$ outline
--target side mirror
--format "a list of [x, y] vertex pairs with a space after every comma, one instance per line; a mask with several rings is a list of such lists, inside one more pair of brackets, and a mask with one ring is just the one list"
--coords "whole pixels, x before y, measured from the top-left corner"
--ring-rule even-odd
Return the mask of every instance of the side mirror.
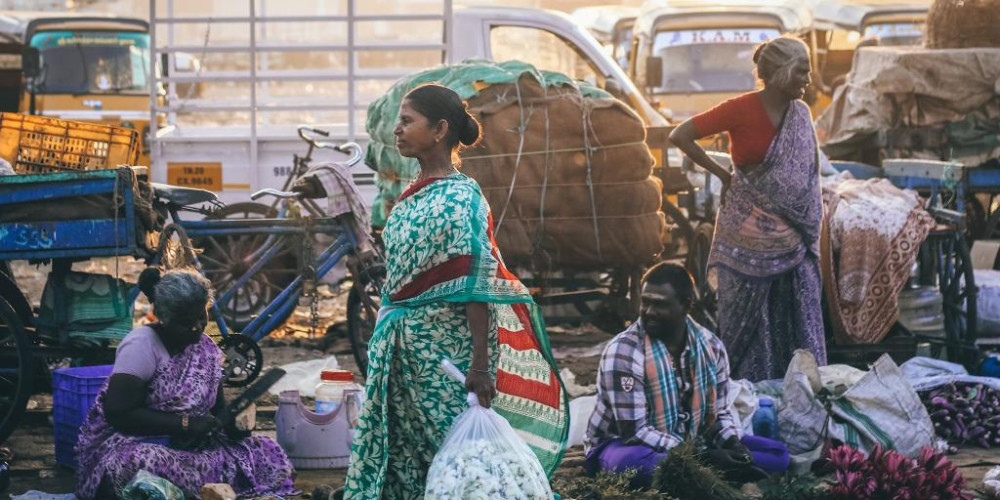
[[645, 79], [645, 86], [648, 88], [657, 88], [662, 86], [663, 80], [663, 59], [660, 57], [650, 56], [646, 58]]
[[22, 52], [22, 71], [27, 78], [36, 78], [41, 72], [41, 66], [39, 50], [35, 47], [25, 46]]

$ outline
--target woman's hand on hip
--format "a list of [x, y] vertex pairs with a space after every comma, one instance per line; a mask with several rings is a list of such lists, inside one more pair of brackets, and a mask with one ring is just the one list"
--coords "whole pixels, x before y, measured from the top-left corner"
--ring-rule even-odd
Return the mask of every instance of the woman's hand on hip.
[[494, 381], [491, 375], [487, 372], [476, 370], [469, 370], [467, 375], [465, 384], [468, 391], [476, 394], [480, 405], [485, 408], [490, 408], [492, 404], [492, 400], [496, 397], [497, 393]]

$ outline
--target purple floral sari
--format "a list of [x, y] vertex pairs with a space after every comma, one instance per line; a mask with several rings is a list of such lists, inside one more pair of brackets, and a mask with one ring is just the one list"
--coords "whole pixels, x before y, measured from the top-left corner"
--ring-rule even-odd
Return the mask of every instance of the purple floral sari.
[[717, 281], [720, 336], [730, 354], [733, 378], [744, 378], [754, 381], [783, 377], [795, 349], [809, 349], [821, 365], [826, 363], [826, 355], [821, 303], [821, 284], [818, 262], [822, 210], [817, 143], [808, 107], [797, 99], [791, 103], [762, 164], [735, 169], [725, 204], [720, 211], [708, 264]]
[[[141, 468], [168, 480], [183, 490], [186, 495], [198, 498], [202, 486], [207, 483], [229, 483], [241, 497], [269, 494], [290, 494], [295, 492], [291, 478], [294, 469], [283, 451], [273, 440], [259, 436], [252, 436], [237, 442], [223, 436], [215, 436], [209, 445], [195, 451], [176, 450], [160, 445], [140, 442], [141, 437], [126, 435], [116, 432], [106, 421], [103, 408], [107, 384], [100, 392], [82, 427], [76, 449], [78, 482], [76, 495], [82, 499], [96, 498], [102, 480], [118, 493]], [[200, 342], [190, 346], [156, 371], [148, 386], [147, 407], [156, 411], [200, 416], [208, 414], [214, 404], [222, 374], [222, 353], [209, 337], [203, 336]]]

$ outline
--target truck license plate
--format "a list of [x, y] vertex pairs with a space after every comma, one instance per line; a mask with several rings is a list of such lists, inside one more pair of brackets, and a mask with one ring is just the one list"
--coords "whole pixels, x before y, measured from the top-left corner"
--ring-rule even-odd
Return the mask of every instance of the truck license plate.
[[167, 172], [167, 178], [168, 184], [183, 187], [187, 187], [204, 189], [212, 191], [220, 191], [223, 189], [222, 176], [222, 167], [221, 163], [215, 162], [216, 163], [209, 162], [205, 163], [168, 163]]

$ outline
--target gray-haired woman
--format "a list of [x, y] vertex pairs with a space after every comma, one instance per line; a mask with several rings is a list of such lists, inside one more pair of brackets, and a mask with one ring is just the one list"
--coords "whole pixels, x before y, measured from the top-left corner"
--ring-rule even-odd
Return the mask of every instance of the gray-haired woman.
[[[808, 106], [801, 100], [810, 81], [809, 48], [800, 40], [785, 35], [762, 44], [753, 55], [758, 77], [764, 82], [764, 89], [740, 95], [682, 123], [671, 133], [670, 140], [695, 162], [719, 177], [724, 183], [722, 202], [708, 263], [710, 275], [717, 277], [719, 324], [719, 335], [730, 353], [733, 377], [755, 381], [782, 377], [795, 349], [809, 349], [820, 364], [827, 363], [821, 305], [821, 283], [818, 265], [820, 228], [822, 219], [817, 142]], [[724, 131], [730, 133], [732, 160], [736, 168], [731, 173], [707, 155], [695, 140]]]
[[[170, 481], [190, 496], [199, 494], [202, 486], [208, 483], [229, 483], [240, 496], [283, 495], [295, 492], [291, 479], [293, 468], [281, 448], [270, 439], [240, 433], [234, 429], [223, 429], [213, 414], [225, 407], [221, 389], [223, 353], [204, 332], [208, 319], [207, 309], [213, 298], [212, 286], [204, 277], [192, 271], [178, 270], [167, 272], [161, 277], [158, 270], [146, 269], [139, 278], [139, 286], [153, 304], [158, 322], [135, 329], [124, 338], [118, 348], [112, 373], [81, 429], [77, 447], [78, 479], [77, 496], [84, 498], [115, 498], [140, 469], [144, 469]], [[169, 435], [173, 442], [198, 442], [197, 446], [183, 449], [143, 442], [144, 437]]]

